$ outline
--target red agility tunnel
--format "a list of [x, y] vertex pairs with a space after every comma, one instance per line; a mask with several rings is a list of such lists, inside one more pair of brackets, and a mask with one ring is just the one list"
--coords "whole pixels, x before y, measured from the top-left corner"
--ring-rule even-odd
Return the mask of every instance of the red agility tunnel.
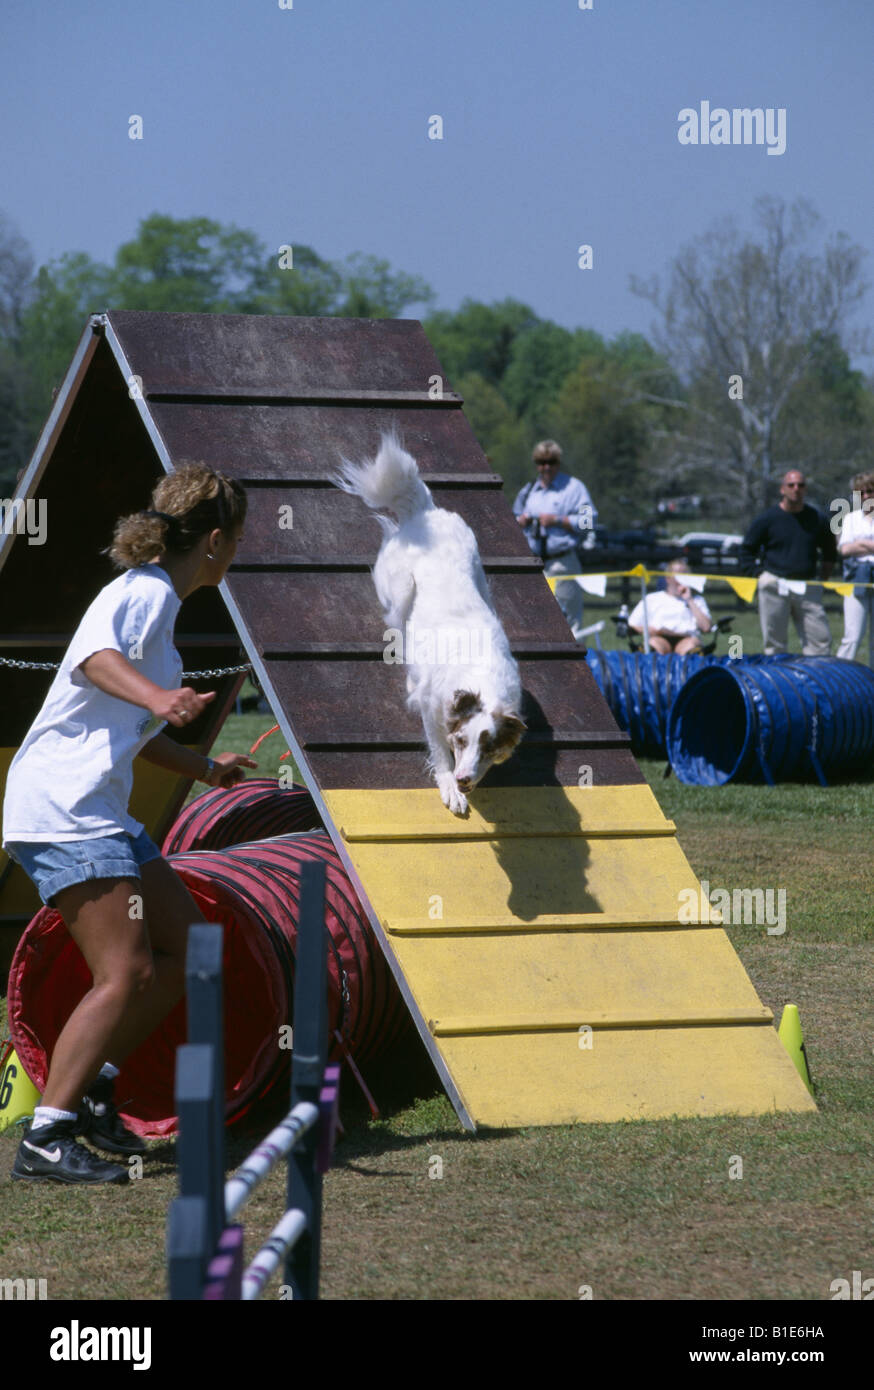
[[[220, 923], [224, 929], [226, 1100], [228, 1122], [239, 1120], [254, 1103], [288, 1074], [291, 1051], [281, 1045], [280, 1027], [291, 1022], [301, 863], [319, 857], [326, 863], [326, 925], [328, 932], [328, 1010], [333, 1060], [341, 1060], [344, 1050], [334, 1037], [335, 1030], [356, 1062], [371, 1061], [398, 1041], [410, 1027], [409, 1014], [329, 836], [323, 831], [292, 835], [215, 850], [168, 855], [169, 861], [199, 906], [204, 921]], [[22, 936], [11, 967], [8, 990], [8, 1013], [11, 1038], [24, 1068], [41, 1091], [45, 1083], [49, 1058], [64, 1022], [91, 985], [91, 974], [56, 910], [43, 907]], [[175, 1133], [174, 1073], [176, 1048], [187, 1040], [184, 1000], [123, 1066], [115, 1087], [118, 1106], [134, 1131], [146, 1138]]]
[[165, 855], [203, 849], [219, 849], [244, 842], [280, 835], [321, 828], [321, 820], [310, 792], [304, 787], [296, 784], [284, 789], [272, 778], [249, 778], [230, 789], [215, 788], [197, 797], [184, 808], [166, 836], [162, 851]]

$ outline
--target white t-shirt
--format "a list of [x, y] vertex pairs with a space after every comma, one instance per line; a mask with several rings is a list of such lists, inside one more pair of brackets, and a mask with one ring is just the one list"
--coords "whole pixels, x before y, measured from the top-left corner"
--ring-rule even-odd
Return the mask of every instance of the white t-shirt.
[[135, 836], [144, 828], [127, 812], [133, 781], [133, 758], [167, 724], [139, 706], [100, 690], [78, 669], [88, 657], [106, 648], [119, 651], [138, 672], [164, 689], [180, 688], [183, 663], [173, 643], [173, 628], [181, 602], [166, 572], [153, 563], [130, 570], [103, 588], [85, 613], [41, 709], [9, 767], [3, 810], [3, 842], [57, 842], [97, 838], [120, 831]]
[[[691, 610], [681, 598], [662, 590], [648, 595], [645, 600], [648, 629], [661, 630], [680, 636], [699, 634], [699, 629]], [[642, 629], [644, 601], [642, 599], [630, 614], [628, 620], [630, 626]], [[709, 619], [711, 613], [703, 598], [696, 594], [694, 598], [697, 606], [701, 608]]]
[[[838, 544], [840, 546], [861, 540], [874, 541], [874, 512], [864, 513], [860, 508], [846, 514], [843, 519]], [[854, 555], [853, 560], [869, 563], [874, 562], [874, 553]]]

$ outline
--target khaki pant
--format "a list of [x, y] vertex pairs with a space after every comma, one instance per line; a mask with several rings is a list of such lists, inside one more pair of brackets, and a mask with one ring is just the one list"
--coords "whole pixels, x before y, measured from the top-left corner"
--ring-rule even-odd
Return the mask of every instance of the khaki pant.
[[789, 592], [782, 596], [778, 591], [779, 577], [764, 570], [758, 580], [759, 609], [765, 654], [780, 654], [787, 650], [789, 614], [801, 639], [803, 654], [809, 656], [826, 656], [830, 654], [831, 634], [826, 613], [821, 601], [821, 586], [808, 583], [805, 593], [800, 595]]
[[[584, 600], [584, 591], [574, 580], [556, 584], [555, 596], [573, 632], [575, 639], [582, 640], [581, 635]], [[544, 567], [544, 574], [551, 578], [559, 574], [578, 574], [580, 569], [578, 552], [574, 549], [560, 555], [549, 558]]]
[[874, 608], [874, 596], [870, 592], [866, 592], [866, 600], [860, 601], [854, 594], [844, 597], [844, 635], [836, 653], [837, 657], [850, 660], [856, 660], [857, 651], [865, 631], [870, 606]]

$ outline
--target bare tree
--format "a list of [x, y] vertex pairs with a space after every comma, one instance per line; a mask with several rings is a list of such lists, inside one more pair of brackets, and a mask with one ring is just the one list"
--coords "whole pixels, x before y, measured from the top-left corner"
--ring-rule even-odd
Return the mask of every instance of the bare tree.
[[17, 348], [20, 333], [22, 313], [27, 302], [33, 276], [34, 265], [33, 258], [28, 245], [5, 215], [0, 212], [0, 340]]
[[729, 218], [682, 250], [670, 266], [668, 285], [663, 292], [656, 277], [645, 282], [632, 275], [630, 288], [653, 304], [661, 317], [652, 332], [655, 344], [670, 363], [682, 388], [679, 393], [666, 394], [660, 382], [639, 383], [642, 398], [675, 408], [679, 417], [663, 454], [665, 465], [676, 473], [719, 469], [721, 477], [745, 507], [766, 504], [773, 475], [798, 459], [781, 459], [780, 425], [788, 403], [810, 371], [823, 336], [838, 339], [851, 351], [866, 351], [865, 334], [847, 332], [847, 325], [868, 291], [860, 270], [865, 252], [842, 233], [835, 234], [818, 253], [809, 249], [811, 238], [821, 219], [810, 203], [800, 198], [789, 209], [781, 199], [768, 196], [757, 199], [754, 210], [761, 233], [758, 240], [741, 239], [735, 220]]

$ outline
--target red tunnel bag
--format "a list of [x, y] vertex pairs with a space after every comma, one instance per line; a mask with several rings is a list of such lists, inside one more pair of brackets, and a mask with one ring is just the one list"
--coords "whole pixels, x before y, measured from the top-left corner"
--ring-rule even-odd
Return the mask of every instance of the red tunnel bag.
[[[288, 1075], [290, 1052], [280, 1045], [280, 1027], [291, 1022], [301, 863], [317, 857], [326, 863], [326, 924], [328, 931], [328, 1007], [332, 1057], [337, 1061], [343, 1053], [333, 1036], [339, 1030], [350, 1053], [359, 1061], [375, 1058], [401, 1038], [410, 1026], [409, 1016], [374, 934], [328, 835], [323, 831], [287, 835], [226, 848], [168, 855], [168, 860], [198, 905], [202, 921], [219, 923], [224, 929], [224, 1004], [227, 1120], [240, 1119], [257, 1099]], [[16, 950], [9, 976], [8, 1007], [10, 1034], [22, 1065], [40, 1092], [45, 1085], [49, 1058], [64, 1024], [91, 984], [90, 971], [56, 910], [44, 907], [29, 924]], [[158, 1137], [176, 1132], [174, 1081], [176, 1047], [187, 1040], [183, 1000], [122, 1066], [115, 1090], [118, 1107], [133, 1131], [145, 1137]]]

